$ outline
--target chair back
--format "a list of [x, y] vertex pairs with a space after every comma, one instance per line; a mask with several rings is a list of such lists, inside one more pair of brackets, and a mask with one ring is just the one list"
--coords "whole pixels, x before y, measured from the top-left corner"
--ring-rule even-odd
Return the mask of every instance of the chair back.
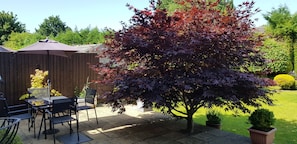
[[72, 111], [73, 107], [72, 108], [74, 101], [73, 103], [73, 99], [69, 98], [65, 98], [67, 99], [59, 99], [53, 100], [52, 104], [52, 108], [51, 113], [54, 114], [67, 111], [68, 109], [69, 113], [71, 109]]
[[30, 97], [41, 98], [50, 97], [50, 91], [48, 87], [44, 87], [46, 88], [28, 88], [28, 92], [30, 95]]
[[0, 144], [8, 144], [13, 143], [13, 141], [15, 137], [17, 134], [19, 126], [20, 119], [18, 118], [2, 117], [0, 117], [0, 130], [2, 138], [1, 136], [0, 139]]
[[4, 94], [0, 94], [0, 117], [8, 117], [9, 115], [9, 110], [8, 105], [6, 99], [3, 95]]
[[87, 90], [86, 88], [85, 102], [88, 103], [95, 104], [96, 92], [96, 90], [94, 89], [88, 88]]

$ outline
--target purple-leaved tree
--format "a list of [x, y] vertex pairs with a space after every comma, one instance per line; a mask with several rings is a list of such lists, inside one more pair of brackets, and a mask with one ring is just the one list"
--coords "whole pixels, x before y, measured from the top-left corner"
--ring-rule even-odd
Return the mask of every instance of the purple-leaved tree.
[[[272, 102], [268, 95], [269, 91], [265, 88], [267, 85], [265, 80], [249, 71], [253, 67], [261, 66], [265, 62], [257, 48], [261, 43], [261, 37], [254, 37], [254, 24], [250, 17], [259, 10], [253, 10], [253, 2], [245, 2], [234, 9], [227, 6], [224, 12], [217, 9], [218, 2], [206, 2], [203, 0], [183, 0], [180, 4], [184, 7], [174, 12], [171, 16], [167, 14], [166, 10], [158, 9], [159, 2], [151, 1], [150, 8], [139, 10], [128, 4], [129, 9], [133, 10], [135, 14], [131, 19], [131, 25], [123, 25], [123, 29], [116, 32], [108, 38], [105, 44], [109, 47], [107, 50], [99, 54], [98, 58], [102, 61], [92, 66], [98, 74], [97, 83], [114, 86], [105, 94], [107, 102], [112, 103], [114, 107], [121, 107], [120, 101], [125, 100], [135, 100], [139, 98], [144, 101], [145, 105], [153, 105], [161, 109], [162, 111], [187, 120], [187, 132], [193, 132], [193, 115], [198, 109], [203, 107], [222, 106], [227, 110], [233, 110], [238, 109], [244, 112], [250, 112], [245, 106], [260, 106], [261, 102], [268, 103]], [[108, 61], [103, 61], [102, 58], [108, 58]]]

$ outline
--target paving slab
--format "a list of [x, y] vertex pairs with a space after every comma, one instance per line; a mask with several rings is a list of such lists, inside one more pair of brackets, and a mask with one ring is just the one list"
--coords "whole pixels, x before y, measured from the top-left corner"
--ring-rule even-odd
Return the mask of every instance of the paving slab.
[[[79, 115], [79, 132], [88, 137], [92, 139], [88, 142], [84, 142], [81, 144], [222, 144], [220, 143], [229, 144], [246, 144], [250, 143], [249, 138], [220, 130], [200, 125], [195, 125], [194, 129], [194, 133], [190, 135], [184, 132], [186, 125], [186, 120], [177, 120], [167, 115], [158, 112], [150, 111], [139, 111], [132, 105], [126, 106], [126, 112], [123, 114], [119, 114], [112, 112], [110, 107], [106, 106], [102, 106], [95, 108], [97, 109], [99, 124], [96, 123], [96, 119], [94, 114], [92, 114], [92, 110], [89, 110], [90, 121], [89, 122], [85, 111], [81, 111]], [[45, 140], [42, 134], [39, 139], [35, 138], [32, 130], [28, 133], [27, 121], [22, 121], [18, 133], [24, 144], [53, 144], [53, 136], [49, 134]], [[59, 124], [54, 127], [60, 130], [56, 135], [57, 138], [65, 135], [69, 135], [69, 128], [67, 124], [61, 125]], [[36, 133], [38, 133], [41, 117], [39, 114], [36, 120]], [[74, 122], [73, 127], [75, 133], [76, 131], [76, 125]], [[57, 139], [56, 144], [62, 144]]]

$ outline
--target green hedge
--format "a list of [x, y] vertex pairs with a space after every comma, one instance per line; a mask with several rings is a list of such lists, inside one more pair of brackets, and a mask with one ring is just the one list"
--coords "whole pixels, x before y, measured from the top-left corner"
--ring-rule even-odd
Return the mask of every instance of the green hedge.
[[274, 39], [266, 39], [264, 42], [262, 47], [260, 47], [261, 52], [265, 53], [264, 54], [264, 56], [267, 60], [268, 61], [263, 70], [268, 69], [272, 75], [277, 74], [287, 73], [293, 70], [293, 67], [292, 62], [290, 59], [290, 55], [289, 51], [290, 45], [287, 44], [289, 43], [275, 41]]

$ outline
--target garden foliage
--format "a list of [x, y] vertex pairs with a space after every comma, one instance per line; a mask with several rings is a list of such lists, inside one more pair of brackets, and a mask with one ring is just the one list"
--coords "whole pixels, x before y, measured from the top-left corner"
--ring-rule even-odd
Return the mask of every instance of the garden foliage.
[[268, 61], [267, 65], [266, 65], [265, 69], [267, 69], [269, 73], [267, 74], [271, 75], [274, 75], [284, 73], [288, 73], [293, 70], [293, 66], [291, 60], [290, 62], [289, 45], [283, 42], [278, 42], [273, 39], [266, 39], [263, 44], [264, 45], [260, 48], [261, 50], [261, 51], [265, 53], [264, 56]]
[[42, 88], [47, 86], [46, 82], [45, 81], [45, 77], [48, 76], [48, 71], [38, 70], [40, 69], [35, 69], [35, 74], [31, 74], [30, 76], [31, 80], [31, 88]]
[[293, 71], [297, 71], [297, 66], [295, 66], [297, 61], [296, 52], [297, 52], [296, 48], [297, 44], [296, 45], [297, 39], [297, 27], [296, 29], [297, 21], [297, 13], [291, 14], [290, 11], [287, 6], [283, 5], [280, 5], [278, 9], [273, 8], [273, 10], [263, 15], [266, 20], [267, 20], [268, 24], [266, 28], [266, 32], [268, 33], [270, 37], [276, 38], [278, 40], [285, 42], [287, 42], [289, 46], [289, 57], [293, 67]]
[[21, 32], [19, 33], [25, 32], [25, 25], [18, 21], [17, 15], [13, 14], [13, 12], [6, 12], [2, 10], [0, 12], [0, 45], [3, 45], [3, 41], [4, 43], [7, 39], [8, 41], [9, 35], [13, 32]]
[[[48, 83], [47, 83], [45, 78], [48, 76], [48, 71], [44, 71], [39, 69], [35, 69], [35, 74], [31, 74], [30, 76], [31, 80], [31, 87], [29, 88], [43, 88], [48, 87]], [[58, 96], [63, 95], [60, 92], [54, 89], [50, 89], [52, 90], [50, 91], [52, 96]], [[22, 100], [27, 98], [30, 96], [27, 94], [22, 95], [19, 99]]]
[[295, 89], [295, 78], [292, 76], [288, 74], [278, 74], [280, 75], [276, 75], [274, 78], [274, 80], [278, 86], [280, 86], [282, 89], [287, 90], [291, 89]]
[[273, 125], [275, 121], [273, 112], [267, 109], [266, 109], [260, 108], [262, 109], [256, 109], [249, 117], [249, 121], [252, 125], [252, 128], [259, 130], [265, 131], [269, 131], [270, 130], [272, 125]]
[[206, 113], [206, 117], [208, 122], [214, 124], [220, 124], [221, 122], [221, 116], [220, 112], [212, 109], [208, 110]]
[[[154, 104], [164, 112], [187, 120], [187, 128], [188, 132], [193, 132], [193, 115], [200, 107], [225, 106], [226, 110], [241, 109], [244, 113], [249, 111], [245, 106], [259, 106], [264, 102], [272, 102], [267, 94], [268, 90], [264, 88], [266, 85], [266, 81], [247, 70], [251, 65], [258, 66], [262, 66], [265, 61], [256, 47], [261, 45], [261, 37], [254, 37], [254, 24], [250, 17], [259, 11], [258, 9], [253, 9], [254, 2], [244, 2], [235, 9], [228, 6], [226, 6], [224, 13], [217, 9], [219, 1], [213, 2], [208, 2], [200, 0], [184, 0], [178, 3], [185, 8], [175, 11], [172, 15], [168, 15], [166, 10], [157, 8], [159, 3], [152, 0], [150, 8], [139, 10], [128, 4], [129, 9], [133, 10], [135, 14], [130, 21], [130, 25], [123, 25], [123, 29], [114, 33], [115, 34], [107, 38], [106, 45], [110, 48], [98, 55], [99, 59], [108, 57], [109, 61], [100, 62], [92, 66], [98, 75], [97, 83], [104, 84], [112, 84], [115, 88], [111, 91], [105, 93], [106, 100], [114, 106], [122, 108], [121, 101], [126, 100], [136, 100], [139, 98], [144, 101], [145, 106]], [[181, 107], [186, 111], [181, 111]]]

